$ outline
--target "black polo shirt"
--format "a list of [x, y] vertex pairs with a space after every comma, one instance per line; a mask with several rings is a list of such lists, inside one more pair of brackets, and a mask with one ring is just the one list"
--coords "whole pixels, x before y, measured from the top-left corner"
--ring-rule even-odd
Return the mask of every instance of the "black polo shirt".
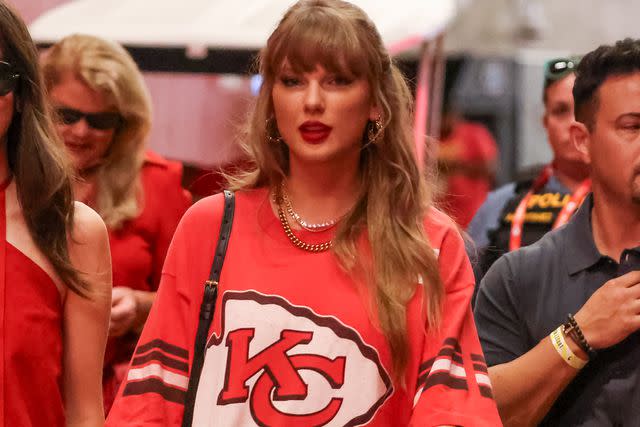
[[[530, 350], [560, 325], [566, 322], [568, 313], [576, 313], [596, 290], [609, 280], [633, 270], [640, 270], [640, 246], [625, 250], [617, 261], [600, 254], [594, 242], [591, 226], [591, 211], [593, 200], [591, 194], [569, 223], [544, 237], [533, 245], [506, 254], [495, 263], [481, 282], [474, 312], [481, 343], [489, 366], [509, 362]], [[590, 361], [561, 395], [541, 425], [558, 426], [640, 426], [640, 332], [636, 332], [617, 345], [601, 351], [595, 359]]]

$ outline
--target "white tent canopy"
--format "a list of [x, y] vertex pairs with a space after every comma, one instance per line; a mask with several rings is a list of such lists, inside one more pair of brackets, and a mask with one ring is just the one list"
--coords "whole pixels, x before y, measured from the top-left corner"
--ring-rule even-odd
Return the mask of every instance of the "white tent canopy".
[[[188, 52], [198, 52], [204, 49], [228, 49], [257, 50], [262, 46], [284, 12], [295, 1], [289, 0], [190, 0], [186, 1], [164, 0], [76, 0], [53, 9], [41, 16], [31, 24], [30, 30], [35, 42], [43, 44], [52, 43], [71, 33], [87, 33], [117, 41], [129, 47], [161, 48], [166, 47], [187, 48]], [[352, 2], [363, 8], [377, 25], [387, 45], [392, 49], [397, 46], [403, 50], [414, 47], [423, 40], [432, 38], [441, 33], [456, 13], [456, 0], [355, 0]]]

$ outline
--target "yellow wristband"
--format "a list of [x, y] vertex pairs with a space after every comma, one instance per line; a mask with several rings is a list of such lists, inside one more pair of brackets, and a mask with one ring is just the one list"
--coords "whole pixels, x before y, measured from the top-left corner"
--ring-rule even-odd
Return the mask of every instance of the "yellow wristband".
[[564, 339], [563, 329], [562, 325], [550, 334], [550, 338], [553, 345], [557, 352], [567, 364], [578, 370], [583, 368], [586, 365], [587, 361], [580, 358], [574, 354]]

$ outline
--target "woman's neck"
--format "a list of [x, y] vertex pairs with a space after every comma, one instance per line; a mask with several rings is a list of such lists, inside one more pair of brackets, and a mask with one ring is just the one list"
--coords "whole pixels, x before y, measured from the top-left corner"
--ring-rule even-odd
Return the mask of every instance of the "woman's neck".
[[360, 180], [356, 167], [351, 170], [312, 167], [297, 168], [293, 166], [285, 182], [286, 192], [296, 211], [305, 221], [314, 223], [321, 222], [337, 218], [345, 214], [355, 205], [360, 189]]

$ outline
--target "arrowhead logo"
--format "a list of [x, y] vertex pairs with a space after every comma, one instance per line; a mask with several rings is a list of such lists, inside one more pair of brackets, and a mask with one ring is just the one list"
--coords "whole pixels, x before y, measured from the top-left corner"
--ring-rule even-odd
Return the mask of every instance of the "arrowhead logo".
[[210, 338], [197, 394], [193, 425], [230, 426], [244, 425], [269, 426], [356, 426], [368, 423], [393, 390], [390, 377], [380, 362], [377, 351], [372, 347], [364, 343], [358, 332], [331, 316], [320, 316], [307, 307], [295, 306], [281, 297], [264, 295], [253, 291], [225, 293], [222, 300], [222, 336], [214, 335]]

